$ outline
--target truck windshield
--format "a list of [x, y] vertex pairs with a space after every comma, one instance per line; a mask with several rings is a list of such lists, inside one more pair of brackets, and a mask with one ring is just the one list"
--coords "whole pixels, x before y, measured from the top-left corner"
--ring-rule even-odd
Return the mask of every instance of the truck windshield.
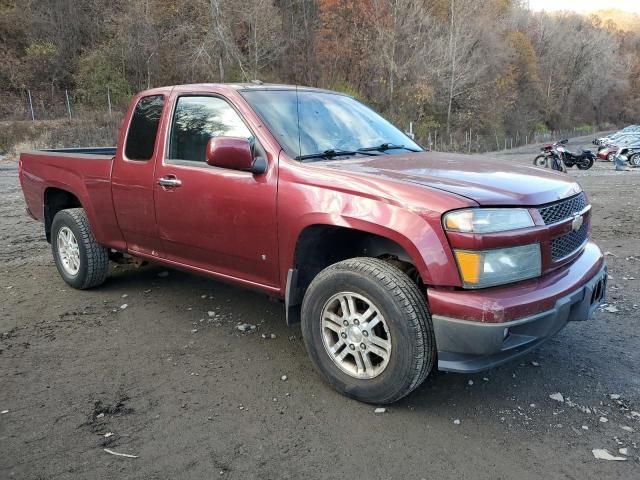
[[382, 153], [390, 154], [409, 151], [422, 151], [421, 147], [389, 122], [367, 107], [350, 97], [341, 94], [306, 90], [245, 90], [240, 93], [264, 122], [286, 152], [293, 158], [304, 160], [315, 158], [330, 158], [336, 160], [346, 158], [351, 155]]

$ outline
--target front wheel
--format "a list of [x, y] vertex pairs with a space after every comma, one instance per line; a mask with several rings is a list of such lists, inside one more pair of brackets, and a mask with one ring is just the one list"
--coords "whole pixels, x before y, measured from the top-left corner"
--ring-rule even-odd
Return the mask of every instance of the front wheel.
[[540, 155], [536, 157], [533, 162], [533, 165], [539, 167], [546, 167], [547, 165], [547, 160], [545, 156], [546, 155]]
[[637, 153], [629, 157], [629, 164], [636, 167], [640, 167], [640, 153]]
[[59, 211], [54, 217], [51, 230], [51, 245], [55, 263], [61, 277], [71, 286], [78, 289], [85, 289], [101, 285], [106, 278], [109, 265], [108, 250], [97, 242], [90, 228], [89, 221], [83, 208], [75, 208]]
[[437, 355], [433, 327], [424, 296], [413, 281], [399, 269], [381, 260], [373, 258], [354, 258], [334, 264], [320, 272], [308, 288], [302, 304], [302, 331], [307, 351], [314, 365], [331, 386], [343, 394], [364, 402], [380, 404], [392, 403], [407, 395], [423, 382], [433, 367]]

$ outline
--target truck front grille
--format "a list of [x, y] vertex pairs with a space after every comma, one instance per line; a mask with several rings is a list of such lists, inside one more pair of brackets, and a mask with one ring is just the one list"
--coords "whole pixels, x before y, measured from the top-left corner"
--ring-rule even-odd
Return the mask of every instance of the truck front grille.
[[581, 211], [588, 205], [584, 193], [580, 193], [579, 195], [537, 208], [545, 224], [547, 225], [559, 222], [571, 217], [576, 213]]
[[578, 230], [572, 231], [551, 241], [551, 252], [553, 261], [558, 261], [574, 253], [582, 247], [586, 241], [588, 236], [588, 224], [584, 223]]

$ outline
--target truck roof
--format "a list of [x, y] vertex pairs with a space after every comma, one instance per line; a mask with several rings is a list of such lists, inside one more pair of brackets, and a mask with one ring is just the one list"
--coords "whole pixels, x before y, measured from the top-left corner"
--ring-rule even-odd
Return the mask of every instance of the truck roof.
[[234, 90], [238, 91], [257, 90], [291, 90], [320, 92], [347, 95], [342, 93], [329, 90], [306, 86], [282, 84], [265, 83], [259, 82], [249, 82], [247, 83], [209, 83], [187, 84], [159, 87], [146, 90], [139, 92], [138, 96], [145, 96], [151, 94], [168, 94], [175, 90], [178, 91], [190, 91], [197, 90], [206, 91], [207, 89], [218, 90]]

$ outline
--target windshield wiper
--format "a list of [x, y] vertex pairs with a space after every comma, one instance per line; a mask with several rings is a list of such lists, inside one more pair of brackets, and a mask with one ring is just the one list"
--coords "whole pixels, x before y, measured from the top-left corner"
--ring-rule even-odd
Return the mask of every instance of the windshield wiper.
[[372, 147], [359, 148], [357, 152], [362, 152], [377, 151], [384, 152], [388, 150], [397, 149], [401, 149], [406, 150], [412, 152], [419, 152], [422, 150], [418, 150], [404, 146], [405, 145], [399, 145], [388, 143], [382, 143], [382, 144]]
[[322, 152], [297, 156], [295, 159], [301, 161], [309, 159], [330, 159], [339, 156], [344, 156], [355, 155], [359, 154], [371, 156], [376, 156], [379, 154], [371, 153], [367, 152], [369, 151], [355, 150], [349, 150], [329, 149]]

